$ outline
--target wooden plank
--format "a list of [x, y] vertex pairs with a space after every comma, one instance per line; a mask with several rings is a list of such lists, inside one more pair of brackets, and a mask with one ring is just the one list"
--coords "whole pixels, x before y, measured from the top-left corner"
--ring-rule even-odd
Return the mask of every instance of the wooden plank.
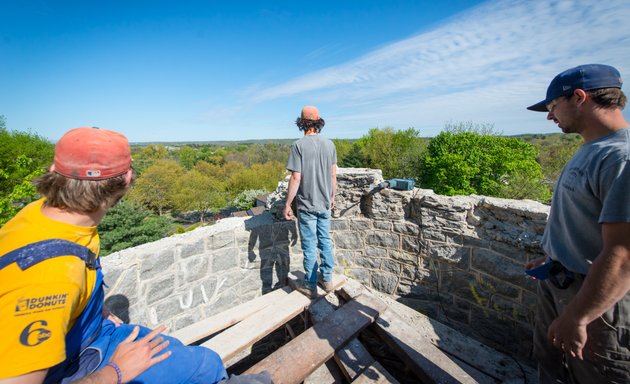
[[285, 297], [257, 312], [216, 336], [200, 345], [211, 349], [218, 353], [224, 361], [228, 360], [237, 354], [248, 346], [253, 344], [269, 334], [300, 313], [308, 306], [311, 301], [299, 292], [295, 291]]
[[475, 379], [453, 361], [447, 354], [428, 342], [392, 310], [388, 308], [375, 322], [375, 329], [379, 335], [420, 379], [425, 383], [455, 384], [460, 383], [478, 383]]
[[273, 382], [277, 384], [296, 384], [301, 382], [307, 377], [318, 367], [332, 357], [336, 350], [340, 349], [346, 342], [354, 337], [363, 329], [373, 322], [380, 312], [386, 309], [382, 302], [361, 294], [356, 299], [351, 301], [328, 316], [321, 322], [308, 329], [296, 338], [249, 369], [246, 373], [258, 373], [265, 370], [271, 373]]
[[371, 366], [367, 367], [363, 373], [354, 381], [351, 383], [356, 384], [384, 384], [391, 383], [396, 384], [399, 382], [377, 362], [375, 361]]
[[[361, 374], [364, 370], [375, 362], [375, 360], [360, 342], [355, 337], [341, 349], [336, 352], [334, 356], [334, 360], [347, 380], [351, 382]], [[309, 313], [314, 324], [321, 322], [326, 317], [335, 311], [334, 304], [330, 301], [336, 301], [337, 306], [339, 305], [338, 298], [334, 295], [330, 295], [321, 300], [316, 302], [309, 307]]]
[[240, 321], [289, 295], [291, 291], [287, 286], [283, 288], [275, 290], [245, 303], [236, 306], [213, 316], [207, 318], [171, 333], [171, 336], [175, 337], [187, 345], [191, 344], [215, 333], [225, 329], [239, 322]]

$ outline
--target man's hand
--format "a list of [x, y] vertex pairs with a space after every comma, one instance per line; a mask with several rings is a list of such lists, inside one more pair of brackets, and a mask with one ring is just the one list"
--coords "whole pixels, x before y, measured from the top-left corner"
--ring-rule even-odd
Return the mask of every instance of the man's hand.
[[532, 269], [541, 265], [544, 264], [547, 258], [544, 256], [542, 257], [541, 257], [531, 260], [526, 264], [525, 269], [528, 270]]
[[582, 352], [587, 340], [587, 324], [579, 324], [568, 315], [564, 313], [553, 321], [548, 330], [548, 339], [555, 347], [575, 358], [583, 360], [583, 356]]
[[109, 361], [115, 363], [119, 367], [122, 374], [122, 381], [126, 382], [130, 381], [143, 372], [152, 366], [166, 359], [171, 355], [170, 351], [157, 355], [168, 346], [169, 341], [163, 341], [162, 337], [155, 337], [167, 328], [165, 326], [161, 326], [151, 332], [141, 339], [134, 341], [137, 337], [139, 333], [139, 328], [137, 325], [130, 335], [118, 345]]
[[293, 215], [291, 207], [287, 205], [284, 209], [283, 212], [283, 216], [285, 219], [286, 220], [291, 220], [293, 219]]

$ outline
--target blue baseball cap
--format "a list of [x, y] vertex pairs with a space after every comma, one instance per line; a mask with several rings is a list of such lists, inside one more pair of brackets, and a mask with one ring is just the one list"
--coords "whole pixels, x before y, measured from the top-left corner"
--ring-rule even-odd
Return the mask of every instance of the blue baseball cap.
[[547, 112], [546, 104], [559, 97], [571, 95], [577, 89], [581, 89], [585, 91], [604, 88], [621, 88], [623, 82], [620, 74], [618, 70], [611, 66], [600, 64], [589, 64], [578, 66], [567, 70], [557, 75], [551, 82], [547, 90], [546, 99], [526, 108], [529, 110], [543, 112]]

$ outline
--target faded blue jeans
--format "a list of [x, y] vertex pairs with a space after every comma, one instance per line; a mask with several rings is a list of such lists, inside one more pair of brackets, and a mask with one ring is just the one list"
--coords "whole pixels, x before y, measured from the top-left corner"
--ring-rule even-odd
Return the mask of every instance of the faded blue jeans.
[[[303, 260], [305, 276], [304, 284], [311, 289], [316, 287], [318, 279], [317, 272], [319, 268], [324, 281], [332, 281], [332, 271], [334, 264], [334, 259], [332, 247], [332, 241], [330, 237], [330, 221], [331, 215], [330, 210], [318, 212], [309, 212], [298, 210], [298, 216], [299, 228], [303, 253]], [[321, 261], [321, 265], [318, 265], [317, 252], [318, 248]]]

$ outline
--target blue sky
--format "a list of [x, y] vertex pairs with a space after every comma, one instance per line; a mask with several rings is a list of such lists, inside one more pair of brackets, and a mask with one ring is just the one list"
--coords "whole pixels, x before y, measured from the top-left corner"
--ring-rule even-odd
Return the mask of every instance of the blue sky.
[[292, 138], [301, 135], [293, 123], [302, 105], [317, 104], [327, 124], [322, 133], [333, 138], [361, 138], [371, 127], [417, 128], [422, 136], [435, 136], [449, 121], [493, 124], [495, 130], [506, 134], [560, 132], [554, 124], [545, 120], [545, 114], [526, 111], [524, 107], [543, 99], [548, 82], [561, 70], [580, 64], [600, 62], [616, 66], [625, 78], [630, 76], [630, 2], [623, 0], [602, 1], [598, 0], [555, 1], [519, 0], [481, 1], [466, 0], [416, 1], [339, 0], [301, 1], [66, 1], [0, 0], [0, 114], [6, 117], [8, 129], [35, 131], [55, 142], [69, 128], [88, 125], [121, 131], [132, 141], [190, 141]]

